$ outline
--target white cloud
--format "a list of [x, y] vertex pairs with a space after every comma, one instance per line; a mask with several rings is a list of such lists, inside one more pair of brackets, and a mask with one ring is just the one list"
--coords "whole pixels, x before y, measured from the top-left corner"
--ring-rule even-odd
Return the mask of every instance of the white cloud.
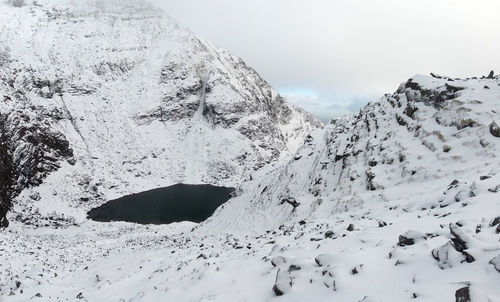
[[[173, 17], [203, 37], [241, 57], [275, 87], [309, 87], [314, 90], [336, 95], [381, 95], [395, 90], [399, 84], [415, 74], [427, 74], [431, 72], [461, 77], [487, 74], [492, 69], [500, 71], [498, 56], [500, 52], [500, 1], [494, 0], [376, 0], [255, 0], [249, 1], [227, 0], [149, 0], [164, 8]], [[337, 98], [327, 98], [323, 102], [337, 102]]]
[[292, 104], [300, 107], [313, 114], [324, 122], [327, 122], [333, 118], [343, 115], [357, 113], [362, 106], [368, 102], [377, 98], [375, 95], [367, 95], [359, 96], [335, 94], [324, 92], [320, 92], [310, 89], [299, 89], [295, 88], [291, 89], [281, 88], [281, 95], [287, 99]]

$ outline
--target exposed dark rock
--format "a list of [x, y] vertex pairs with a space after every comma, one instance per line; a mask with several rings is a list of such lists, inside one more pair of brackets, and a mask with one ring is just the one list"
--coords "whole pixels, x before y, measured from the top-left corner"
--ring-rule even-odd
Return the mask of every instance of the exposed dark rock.
[[465, 257], [465, 261], [468, 263], [471, 263], [475, 261], [475, 258], [467, 252], [465, 251], [463, 251], [461, 252], [464, 257]]
[[369, 170], [366, 171], [367, 181], [367, 189], [371, 191], [375, 191], [377, 188], [377, 187], [374, 182], [375, 174], [373, 171]]
[[286, 197], [288, 198], [283, 198], [280, 203], [281, 204], [287, 203], [291, 205], [295, 211], [295, 208], [299, 206], [300, 204], [300, 203], [296, 201], [293, 197]]
[[467, 287], [460, 288], [460, 289], [456, 291], [455, 296], [456, 301], [454, 302], [471, 302], [470, 291], [470, 289], [467, 285]]
[[491, 71], [490, 72], [487, 77], [489, 79], [493, 79], [494, 77], [494, 71], [493, 70]]
[[351, 273], [354, 275], [359, 274], [361, 270], [363, 267], [362, 263], [361, 265], [359, 265], [355, 267], [351, 270]]
[[207, 259], [208, 258], [205, 254], [201, 253], [196, 259]]
[[12, 200], [24, 189], [28, 187], [38, 186], [48, 174], [60, 168], [59, 161], [73, 156], [73, 152], [69, 145], [69, 143], [61, 133], [53, 131], [47, 125], [48, 121], [31, 120], [21, 111], [16, 111], [3, 115], [0, 114], [0, 227], [7, 227], [8, 223], [6, 219], [6, 214], [9, 210], [12, 204]]
[[417, 231], [410, 230], [399, 236], [399, 240], [398, 245], [401, 246], [405, 246], [414, 245], [416, 241], [420, 240], [425, 238], [425, 236], [421, 233]]
[[397, 121], [399, 125], [403, 126], [407, 126], [407, 122], [404, 119], [404, 118], [399, 115], [396, 115], [396, 121]]
[[413, 119], [414, 118], [414, 114], [418, 109], [418, 108], [414, 106], [409, 104], [405, 109], [403, 112], [404, 114]]
[[494, 218], [494, 220], [493, 218], [489, 224], [490, 227], [494, 227], [496, 225], [500, 224], [500, 216], [497, 217]]
[[333, 238], [335, 234], [334, 233], [334, 232], [330, 230], [330, 231], [325, 232], [325, 235], [324, 233], [325, 238]]
[[355, 227], [354, 224], [349, 224], [349, 225], [346, 230], [351, 232], [354, 231]]
[[4, 228], [8, 227], [9, 223], [6, 217], [7, 212], [9, 211], [12, 204], [12, 200], [14, 175], [13, 160], [9, 149], [7, 133], [5, 126], [5, 119], [2, 119], [0, 115], [0, 228]]
[[450, 240], [452, 241], [453, 245], [458, 252], [462, 252], [470, 247], [468, 242], [469, 240], [467, 234], [456, 225], [454, 224], [450, 224], [450, 232], [453, 236]]
[[500, 138], [500, 127], [495, 123], [497, 122], [492, 122], [489, 126], [490, 133], [494, 136]]
[[456, 180], [454, 180], [448, 185], [448, 189], [452, 188], [453, 187], [458, 185], [459, 183], [459, 181], [455, 179]]
[[288, 269], [288, 272], [291, 272], [301, 270], [301, 267], [297, 265], [290, 265]]

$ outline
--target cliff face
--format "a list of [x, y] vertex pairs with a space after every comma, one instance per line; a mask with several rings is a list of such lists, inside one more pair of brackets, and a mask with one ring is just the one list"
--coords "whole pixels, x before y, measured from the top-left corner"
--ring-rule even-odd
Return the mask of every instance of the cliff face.
[[11, 197], [3, 197], [1, 217], [11, 199], [21, 193], [16, 204], [20, 205], [21, 216], [28, 216], [37, 208], [46, 213], [68, 207], [79, 217], [83, 217], [84, 210], [109, 198], [179, 182], [236, 185], [255, 171], [287, 154], [293, 153], [310, 130], [321, 125], [314, 118], [292, 107], [252, 69], [240, 59], [204, 41], [171, 20], [156, 9], [141, 1], [53, 1], [28, 1], [17, 7], [4, 2], [0, 15], [0, 90], [4, 100], [0, 105], [2, 120], [2, 170], [13, 172], [3, 173], [1, 194]]

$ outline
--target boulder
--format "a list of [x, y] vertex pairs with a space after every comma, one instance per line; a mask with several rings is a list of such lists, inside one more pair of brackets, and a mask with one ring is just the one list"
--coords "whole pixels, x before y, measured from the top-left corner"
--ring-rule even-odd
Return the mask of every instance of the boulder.
[[500, 127], [495, 123], [497, 122], [492, 122], [489, 126], [490, 133], [494, 136], [498, 138], [500, 138]]
[[493, 219], [491, 221], [489, 225], [491, 226], [489, 227], [493, 227], [499, 224], [500, 224], [500, 216], [499, 216], [497, 217], [496, 217]]
[[276, 296], [281, 296], [285, 294], [291, 290], [292, 286], [292, 281], [288, 272], [283, 270], [279, 269], [277, 273], [275, 283], [273, 287], [273, 292], [274, 292]]
[[286, 260], [283, 256], [278, 256], [274, 257], [271, 261], [271, 264], [275, 267], [280, 267], [282, 265], [286, 264], [287, 261]]
[[489, 264], [493, 265], [493, 267], [494, 267], [496, 271], [500, 273], [500, 255], [497, 256], [490, 260]]
[[455, 298], [456, 302], [471, 302], [470, 292], [470, 288], [467, 286], [468, 287], [464, 287], [457, 290], [455, 294]]
[[449, 226], [451, 235], [453, 236], [451, 239], [456, 250], [460, 252], [461, 252], [469, 248], [470, 248], [470, 243], [471, 239], [469, 235], [464, 231], [456, 224], [450, 224]]
[[321, 254], [316, 257], [315, 256], [315, 261], [318, 266], [325, 266], [330, 265], [334, 262], [334, 258], [333, 255], [324, 253], [326, 254]]
[[469, 286], [467, 286], [457, 290], [455, 294], [455, 301], [458, 302], [491, 302], [494, 300], [492, 300], [482, 291], [477, 288]]
[[414, 230], [410, 230], [399, 236], [399, 240], [398, 245], [401, 246], [407, 246], [415, 244], [416, 242], [420, 240], [425, 239], [425, 237], [423, 233]]
[[461, 263], [465, 262], [469, 263], [475, 261], [474, 257], [473, 257], [468, 253], [464, 251], [462, 252], [458, 252], [451, 241], [450, 241], [445, 244], [437, 248], [433, 249], [431, 253], [434, 259], [438, 260], [438, 266], [442, 269], [450, 268]]
[[330, 230], [330, 231], [325, 232], [325, 235], [324, 233], [325, 238], [333, 238], [335, 234], [334, 233], [334, 232]]

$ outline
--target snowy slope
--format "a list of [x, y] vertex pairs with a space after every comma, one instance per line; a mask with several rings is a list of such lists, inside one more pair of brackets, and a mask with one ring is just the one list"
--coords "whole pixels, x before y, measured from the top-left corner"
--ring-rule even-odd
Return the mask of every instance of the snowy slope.
[[80, 225], [56, 229], [50, 227], [30, 228], [17, 222], [0, 234], [1, 247], [0, 260], [0, 288], [4, 301], [61, 301], [65, 300], [108, 301], [346, 301], [362, 302], [445, 301], [500, 302], [500, 184], [498, 151], [500, 144], [497, 125], [499, 119], [500, 77], [465, 80], [415, 76], [394, 93], [369, 104], [358, 115], [334, 120], [323, 130], [314, 131], [291, 160], [270, 171], [261, 170], [255, 173], [252, 180], [239, 187], [239, 195], [220, 208], [212, 218], [200, 225], [184, 223], [161, 226], [143, 226], [125, 223], [99, 223], [88, 221]]
[[[178, 182], [221, 184], [234, 187], [256, 170], [296, 150], [308, 133], [319, 124], [314, 118], [292, 107], [252, 69], [240, 59], [202, 40], [164, 15], [161, 11], [141, 1], [133, 0], [91, 1], [41, 0], [27, 2], [23, 7], [12, 7], [8, 2], [0, 4], [0, 91], [6, 100], [0, 104], [0, 115], [12, 121], [6, 124], [5, 132], [9, 138], [4, 139], [11, 154], [24, 150], [24, 158], [35, 158], [40, 170], [29, 178], [43, 183], [35, 188], [22, 191], [31, 185], [19, 185], [17, 179], [26, 171], [14, 171], [12, 183], [18, 187], [14, 190], [5, 185], [3, 191], [23, 192], [15, 202], [17, 211], [25, 218], [35, 214], [30, 208], [39, 209], [44, 216], [54, 211], [69, 214], [81, 221], [85, 210], [108, 199]], [[22, 144], [28, 139], [18, 124], [25, 123], [35, 132], [42, 128], [32, 123], [34, 119], [51, 133], [71, 151], [61, 153], [55, 145], [42, 148], [45, 155], [51, 154], [50, 160], [32, 150], [34, 144]], [[43, 166], [51, 162], [57, 168], [46, 170]], [[20, 133], [18, 140], [11, 138]]]
[[[260, 181], [247, 183], [242, 188], [243, 193], [216, 216], [214, 221], [234, 224], [235, 227], [255, 224], [264, 228], [275, 227], [287, 222], [296, 222], [303, 219], [328, 217], [332, 213], [345, 212], [383, 203], [385, 208], [412, 210], [443, 208], [454, 203], [455, 194], [459, 201], [467, 201], [471, 190], [484, 191], [498, 181], [500, 140], [497, 126], [500, 122], [500, 84], [498, 76], [491, 79], [457, 79], [416, 76], [400, 86], [396, 93], [387, 95], [363, 108], [357, 116], [349, 116], [335, 119], [325, 128], [313, 132], [291, 160], [283, 166], [259, 176]], [[242, 213], [240, 219], [234, 219], [234, 213]], [[410, 198], [412, 194], [418, 194], [418, 199]], [[459, 181], [448, 189], [453, 180]]]
[[[367, 105], [358, 115], [335, 119], [323, 129], [315, 129], [316, 122], [285, 103], [274, 90], [240, 60], [191, 34], [151, 7], [139, 1], [40, 1], [16, 8], [0, 2], [0, 210], [0, 216], [15, 195], [10, 227], [0, 231], [0, 302], [23, 301], [319, 301], [388, 302], [420, 301], [500, 302], [500, 113], [500, 76], [464, 79], [416, 76], [401, 85], [397, 91]], [[110, 198], [180, 181], [238, 185], [237, 196], [217, 210], [213, 217], [199, 225], [187, 222], [160, 226], [85, 221], [85, 210]]]

